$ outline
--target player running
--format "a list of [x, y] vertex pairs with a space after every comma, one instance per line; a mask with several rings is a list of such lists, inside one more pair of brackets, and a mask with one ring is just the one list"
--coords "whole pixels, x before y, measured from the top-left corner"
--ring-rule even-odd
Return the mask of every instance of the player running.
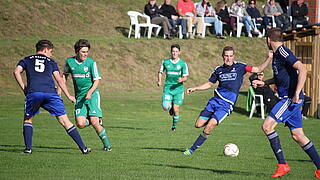
[[173, 120], [171, 130], [176, 132], [176, 127], [178, 122], [180, 118], [179, 111], [179, 107], [182, 105], [184, 97], [184, 87], [183, 83], [186, 82], [189, 75], [188, 68], [187, 64], [183, 60], [179, 58], [180, 52], [180, 46], [177, 44], [173, 44], [171, 47], [171, 58], [163, 60], [158, 74], [158, 80], [157, 85], [162, 87], [162, 76], [165, 70], [166, 72], [166, 81], [164, 87], [163, 86], [162, 106], [165, 111], [169, 111], [169, 115], [173, 116]]
[[76, 56], [67, 58], [64, 70], [63, 78], [66, 82], [69, 74], [73, 75], [72, 76], [76, 98], [75, 111], [76, 123], [79, 128], [83, 128], [92, 124], [103, 144], [104, 145], [103, 150], [110, 151], [112, 150], [105, 130], [102, 124], [101, 117], [102, 119], [102, 111], [100, 107], [100, 96], [98, 87], [101, 77], [99, 72], [97, 66], [96, 62], [91, 58], [87, 57], [90, 49], [90, 44], [87, 40], [81, 39], [75, 43], [74, 48]]
[[[315, 177], [320, 178], [320, 158], [313, 144], [304, 134], [302, 127], [302, 122], [301, 107], [303, 104], [303, 97], [302, 89], [304, 85], [307, 71], [302, 62], [297, 59], [290, 50], [283, 45], [283, 41], [282, 30], [278, 28], [272, 28], [267, 33], [267, 44], [274, 54], [272, 65], [274, 77], [273, 78], [278, 90], [279, 98], [281, 99], [273, 108], [268, 116], [263, 123], [262, 128], [270, 143], [272, 149], [278, 161], [277, 172], [271, 176], [274, 177], [281, 177], [290, 171], [290, 168], [284, 158], [279, 137], [275, 129], [278, 123], [282, 122], [289, 127], [292, 137], [308, 155], [312, 160], [317, 168], [315, 172]], [[265, 82], [256, 80], [252, 82], [254, 86], [264, 86]]]
[[249, 66], [244, 63], [240, 62], [234, 62], [234, 49], [230, 46], [226, 46], [223, 50], [222, 56], [224, 61], [224, 64], [215, 68], [208, 82], [193, 88], [188, 88], [187, 91], [188, 95], [195, 91], [199, 91], [206, 90], [213, 87], [214, 83], [219, 82], [217, 89], [215, 89], [215, 95], [208, 102], [206, 106], [197, 119], [194, 126], [197, 128], [205, 127], [203, 131], [199, 136], [194, 143], [190, 148], [183, 152], [184, 155], [189, 155], [193, 154], [195, 150], [201, 146], [206, 140], [209, 136], [212, 130], [224, 120], [226, 116], [230, 115], [236, 102], [239, 92], [239, 90], [243, 81], [243, 77], [246, 72], [251, 72], [255, 73], [262, 72], [272, 60], [272, 52], [269, 52], [267, 58], [262, 65], [257, 67]]
[[[87, 154], [91, 151], [84, 144], [77, 130], [69, 120], [61, 97], [57, 93], [54, 81], [52, 77], [53, 76], [63, 91], [70, 101], [75, 102], [75, 98], [70, 95], [60, 75], [58, 66], [54, 59], [51, 59], [53, 48], [53, 44], [47, 40], [39, 40], [36, 45], [36, 55], [28, 56], [19, 61], [14, 71], [14, 75], [16, 80], [26, 97], [25, 100], [25, 108], [23, 132], [25, 147], [24, 153], [32, 154], [33, 118], [33, 117], [40, 112], [39, 109], [41, 107], [46, 110], [52, 115], [55, 115], [60, 124], [65, 128], [68, 133], [76, 143], [83, 154]], [[23, 82], [21, 74], [26, 70], [27, 84]]]

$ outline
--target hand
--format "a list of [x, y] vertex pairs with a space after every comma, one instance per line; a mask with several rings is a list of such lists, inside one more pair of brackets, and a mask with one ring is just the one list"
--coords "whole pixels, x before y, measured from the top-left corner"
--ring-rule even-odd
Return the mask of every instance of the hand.
[[68, 98], [72, 103], [75, 103], [76, 101], [75, 97], [70, 95]]
[[188, 96], [189, 95], [197, 89], [193, 88], [188, 88], [187, 91]]
[[262, 20], [264, 19], [260, 17], [258, 18], [256, 19], [258, 20]]
[[302, 99], [299, 99], [299, 94], [295, 94], [295, 95], [292, 99], [291, 101], [295, 104], [300, 104], [302, 101]]
[[160, 88], [162, 86], [162, 82], [160, 81], [158, 81], [157, 84]]
[[183, 82], [183, 78], [181, 77], [179, 77], [178, 79], [178, 83], [179, 81], [180, 83]]
[[172, 15], [171, 16], [172, 21], [173, 20], [177, 20], [178, 18], [178, 16]]
[[252, 82], [252, 86], [255, 88], [259, 87], [263, 87], [265, 85], [264, 81], [258, 80], [253, 80]]
[[89, 90], [86, 95], [86, 99], [91, 99], [92, 95], [92, 94]]

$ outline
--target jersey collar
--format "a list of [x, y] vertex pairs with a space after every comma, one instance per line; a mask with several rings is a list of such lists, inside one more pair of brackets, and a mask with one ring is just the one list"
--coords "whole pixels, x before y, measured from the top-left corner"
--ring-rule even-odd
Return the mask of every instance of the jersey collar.
[[170, 60], [173, 64], [177, 64], [180, 60], [180, 57], [175, 63], [172, 59], [171, 57]]

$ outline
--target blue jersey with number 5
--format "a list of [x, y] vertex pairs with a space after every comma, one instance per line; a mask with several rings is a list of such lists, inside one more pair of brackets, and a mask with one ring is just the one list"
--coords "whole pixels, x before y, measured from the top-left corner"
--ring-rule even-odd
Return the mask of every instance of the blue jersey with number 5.
[[26, 73], [27, 79], [27, 94], [34, 92], [56, 93], [56, 89], [54, 81], [52, 75], [54, 71], [59, 71], [57, 64], [54, 60], [47, 57], [45, 55], [37, 54], [38, 55], [34, 55], [23, 58], [25, 59], [20, 60], [17, 66], [21, 66]]

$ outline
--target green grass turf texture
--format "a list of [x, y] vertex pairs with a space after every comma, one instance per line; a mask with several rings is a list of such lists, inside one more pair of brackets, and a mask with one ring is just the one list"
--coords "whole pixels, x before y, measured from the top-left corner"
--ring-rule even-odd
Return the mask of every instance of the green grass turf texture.
[[[244, 111], [245, 103], [245, 92], [240, 95], [234, 113], [223, 121], [221, 125], [216, 128], [205, 143], [190, 157], [182, 156], [182, 151], [191, 146], [203, 129], [194, 129], [193, 124], [199, 113], [203, 108], [212, 94], [211, 90], [194, 93], [190, 96], [186, 96], [184, 104], [181, 108], [181, 119], [175, 132], [171, 132], [171, 117], [161, 109], [161, 88], [157, 92], [132, 92], [122, 93], [110, 92], [102, 93], [102, 107], [104, 111], [104, 122], [113, 150], [109, 152], [102, 151], [102, 145], [92, 126], [86, 128], [79, 131], [86, 145], [94, 150], [88, 155], [82, 155], [75, 144], [58, 123], [55, 118], [43, 110], [34, 119], [33, 154], [23, 154], [24, 145], [22, 131], [22, 123], [24, 99], [23, 95], [2, 95], [0, 107], [0, 179], [150, 179], [271, 179], [271, 174], [275, 172], [276, 162], [268, 141], [260, 128], [262, 121], [257, 115], [253, 119], [248, 119], [248, 113]], [[293, 170], [281, 179], [314, 179], [315, 167], [303, 150], [291, 139], [288, 129], [279, 123], [277, 131], [280, 136], [284, 153], [287, 161]], [[304, 121], [304, 129], [306, 134], [320, 150], [320, 145], [318, 131], [319, 119], [309, 119]], [[235, 158], [223, 156], [223, 145], [233, 142], [240, 147], [240, 155]], [[69, 102], [65, 101], [68, 114], [73, 123], [73, 105]]]

